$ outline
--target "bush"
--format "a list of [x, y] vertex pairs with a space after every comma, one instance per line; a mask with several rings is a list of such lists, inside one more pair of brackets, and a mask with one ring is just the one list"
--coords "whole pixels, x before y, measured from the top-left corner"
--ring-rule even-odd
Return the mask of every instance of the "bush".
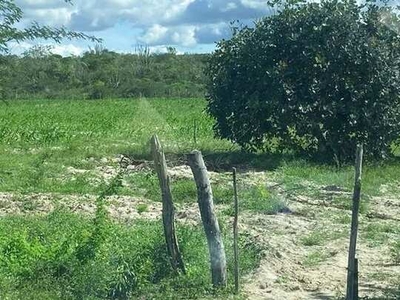
[[233, 38], [218, 42], [216, 50], [209, 61], [207, 69], [208, 112], [216, 119], [215, 131], [218, 136], [235, 142], [247, 150], [283, 150], [288, 149], [327, 161], [341, 163], [354, 159], [356, 143], [365, 143], [365, 155], [380, 159], [390, 155], [393, 143], [400, 135], [400, 78], [399, 74], [400, 50], [400, 37], [398, 33], [399, 17], [389, 5], [377, 5], [371, 2], [360, 5], [351, 0], [327, 0], [316, 3], [295, 3], [283, 5], [277, 13], [256, 23], [255, 28], [235, 28]]

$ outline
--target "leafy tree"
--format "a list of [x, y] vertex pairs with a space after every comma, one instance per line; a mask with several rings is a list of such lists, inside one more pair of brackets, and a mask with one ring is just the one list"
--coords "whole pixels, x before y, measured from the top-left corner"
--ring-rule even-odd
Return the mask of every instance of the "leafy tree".
[[[88, 39], [94, 41], [100, 41], [99, 39], [82, 33], [68, 30], [64, 27], [58, 28], [54, 28], [47, 26], [42, 26], [35, 22], [32, 23], [30, 27], [23, 29], [19, 29], [15, 26], [22, 19], [23, 15], [21, 8], [16, 5], [13, 0], [0, 0], [0, 52], [8, 52], [8, 43], [13, 41], [18, 42], [37, 39], [39, 38], [44, 39], [50, 39], [60, 43], [62, 39]], [[66, 2], [71, 3], [71, 0], [63, 0]]]
[[208, 111], [216, 120], [215, 131], [218, 136], [229, 139], [250, 150], [290, 149], [297, 153], [303, 153], [339, 164], [354, 158], [356, 143], [364, 143], [367, 155], [377, 158], [386, 157], [391, 154], [391, 147], [400, 135], [400, 29], [399, 16], [394, 8], [384, 3], [377, 4], [370, 1], [360, 5], [354, 0], [323, 0], [319, 3], [293, 2], [279, 6], [276, 13], [257, 22], [253, 28], [236, 29], [231, 39], [220, 41], [207, 66]]

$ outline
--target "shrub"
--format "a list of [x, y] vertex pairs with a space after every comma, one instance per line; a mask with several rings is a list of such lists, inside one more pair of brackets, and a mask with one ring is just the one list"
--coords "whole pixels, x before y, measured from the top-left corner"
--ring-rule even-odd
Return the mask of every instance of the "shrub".
[[216, 120], [214, 129], [218, 136], [235, 142], [247, 150], [279, 150], [290, 149], [297, 153], [305, 153], [310, 156], [339, 164], [354, 159], [356, 143], [365, 143], [365, 155], [380, 159], [391, 155], [391, 147], [400, 134], [400, 81], [399, 70], [400, 54], [399, 17], [389, 5], [375, 5], [374, 1], [359, 5], [354, 0], [325, 0], [317, 3], [289, 2], [279, 7], [276, 13], [257, 22], [254, 28], [235, 28], [233, 38], [218, 42], [216, 50], [210, 59], [207, 68], [208, 111]]

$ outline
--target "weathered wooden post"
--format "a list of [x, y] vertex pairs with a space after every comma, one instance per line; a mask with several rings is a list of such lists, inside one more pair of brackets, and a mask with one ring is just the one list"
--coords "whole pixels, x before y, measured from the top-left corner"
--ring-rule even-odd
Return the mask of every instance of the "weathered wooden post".
[[161, 145], [157, 136], [158, 135], [153, 135], [151, 139], [151, 148], [155, 169], [157, 173], [162, 194], [162, 215], [164, 230], [165, 239], [170, 257], [171, 266], [176, 271], [180, 270], [185, 274], [185, 268], [179, 248], [175, 230], [175, 211], [173, 203], [172, 196], [170, 189], [170, 182], [164, 153], [161, 148]]
[[353, 194], [353, 198], [352, 219], [351, 226], [350, 241], [348, 261], [347, 283], [346, 300], [358, 300], [358, 262], [355, 257], [356, 255], [356, 248], [358, 228], [358, 218], [360, 202], [361, 192], [361, 180], [362, 170], [363, 148], [363, 144], [357, 146], [356, 156], [355, 171], [355, 181]]
[[192, 171], [197, 188], [198, 199], [198, 203], [203, 225], [207, 239], [209, 250], [211, 263], [212, 283], [215, 287], [225, 287], [227, 282], [226, 273], [226, 260], [224, 246], [217, 218], [214, 209], [212, 190], [204, 161], [200, 151], [194, 150], [188, 156], [188, 163]]
[[359, 282], [358, 273], [358, 259], [356, 258], [354, 262], [355, 263], [354, 268], [354, 281], [353, 296], [353, 300], [359, 300], [358, 289]]
[[239, 211], [238, 204], [237, 188], [236, 175], [236, 168], [233, 168], [233, 178], [234, 200], [234, 219], [233, 224], [234, 246], [234, 267], [235, 289], [235, 293], [238, 294], [239, 292], [239, 263], [238, 242], [238, 209]]

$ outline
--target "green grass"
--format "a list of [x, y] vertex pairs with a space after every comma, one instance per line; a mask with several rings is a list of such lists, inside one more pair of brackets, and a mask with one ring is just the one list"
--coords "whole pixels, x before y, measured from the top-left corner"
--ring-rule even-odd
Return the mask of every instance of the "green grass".
[[[87, 162], [88, 158], [116, 157], [122, 153], [134, 158], [150, 158], [148, 141], [153, 133], [158, 134], [166, 152], [180, 156], [194, 148], [207, 152], [226, 151], [232, 147], [229, 142], [213, 139], [212, 120], [204, 114], [205, 101], [197, 99], [138, 99], [132, 100], [69, 101], [47, 100], [11, 101], [7, 105], [1, 101], [0, 106], [0, 191], [80, 193], [99, 193], [99, 187], [88, 184], [83, 175], [73, 180], [61, 179], [67, 166], [92, 169], [99, 165], [99, 161]], [[193, 139], [193, 119], [197, 119], [197, 143]]]
[[366, 239], [371, 246], [379, 246], [387, 242], [390, 237], [396, 238], [398, 239], [400, 235], [400, 226], [392, 224], [386, 223], [384, 224], [376, 222], [371, 222], [361, 229], [362, 237]]
[[301, 237], [300, 240], [301, 244], [305, 246], [321, 246], [325, 244], [330, 241], [342, 238], [347, 236], [348, 232], [347, 227], [345, 230], [338, 228], [328, 229], [324, 228], [320, 228], [313, 231], [311, 233]]
[[[196, 148], [203, 152], [208, 169], [217, 172], [230, 172], [232, 167], [268, 171], [268, 179], [277, 183], [289, 199], [292, 194], [303, 195], [349, 211], [351, 196], [330, 194], [323, 188], [333, 186], [352, 194], [354, 168], [348, 165], [340, 169], [278, 154], [245, 153], [232, 143], [214, 138], [213, 121], [204, 112], [206, 101], [198, 99], [132, 99], [127, 100], [72, 101], [50, 100], [9, 101], [7, 105], [0, 101], [0, 192], [10, 192], [19, 196], [15, 200], [25, 212], [35, 212], [38, 204], [27, 200], [26, 193], [57, 193], [61, 198], [65, 194], [100, 194], [108, 183], [103, 168], [119, 169], [117, 158], [122, 154], [134, 160], [150, 160], [148, 141], [152, 134], [157, 133], [165, 150], [169, 165], [185, 165], [185, 154]], [[56, 211], [46, 216], [8, 216], [0, 219], [0, 299], [7, 299], [118, 299], [146, 297], [153, 299], [166, 299], [213, 298], [214, 292], [210, 286], [207, 248], [202, 228], [178, 226], [178, 236], [188, 271], [188, 276], [172, 277], [167, 261], [160, 224], [148, 221], [124, 224], [108, 221], [97, 239], [92, 238], [97, 229], [93, 220], [63, 211]], [[396, 195], [400, 193], [399, 178], [400, 162], [398, 158], [384, 164], [366, 162], [363, 171], [361, 213], [367, 212], [370, 197], [385, 194]], [[273, 190], [267, 190], [265, 182], [256, 181], [239, 188], [240, 210], [270, 214], [285, 211], [286, 201]], [[152, 170], [127, 173], [123, 177], [124, 184], [115, 190], [116, 194], [129, 195], [154, 201], [161, 201], [157, 177]], [[186, 178], [173, 178], [170, 183], [175, 203], [195, 203], [197, 196], [194, 181]], [[256, 267], [260, 259], [260, 250], [256, 242], [246, 236], [241, 239], [241, 268], [244, 274]], [[215, 204], [231, 205], [233, 199], [230, 175], [219, 174], [214, 179], [213, 189]], [[305, 246], [318, 246], [349, 233], [346, 227], [346, 232], [317, 230], [299, 240]], [[399, 236], [390, 228], [371, 225], [361, 229], [361, 237], [380, 243], [388, 237]], [[224, 228], [230, 278], [232, 278], [232, 241], [229, 228]], [[323, 254], [311, 253], [305, 260], [305, 265], [314, 266], [326, 258]], [[232, 208], [226, 208], [220, 222], [222, 227], [226, 226], [222, 219], [232, 215]], [[349, 224], [349, 214], [344, 214], [336, 220], [342, 224]], [[398, 246], [393, 243], [392, 258], [397, 261]], [[147, 204], [137, 207], [139, 214], [147, 211]], [[197, 142], [193, 137], [194, 119], [197, 126]], [[0, 208], [10, 203], [0, 202]]]
[[266, 214], [275, 214], [279, 212], [284, 212], [287, 207], [286, 202], [281, 196], [268, 190], [265, 186], [259, 185], [255, 186], [249, 187], [239, 192], [240, 204], [240, 208], [244, 210], [255, 211], [260, 212]]
[[319, 231], [315, 231], [310, 234], [302, 237], [300, 241], [305, 246], [320, 246], [324, 244], [326, 240], [326, 238], [325, 234]]
[[[352, 206], [352, 195], [354, 183], [354, 168], [351, 166], [345, 166], [340, 169], [332, 166], [323, 165], [319, 165], [303, 160], [292, 160], [290, 161], [284, 161], [280, 167], [274, 173], [274, 180], [280, 183], [288, 195], [303, 195], [312, 199], [327, 203], [331, 203], [335, 207], [347, 210], [351, 210]], [[371, 197], [375, 196], [390, 195], [396, 195], [400, 193], [400, 183], [397, 175], [400, 170], [400, 160], [397, 158], [382, 164], [367, 162], [364, 163], [362, 178], [362, 192], [360, 206], [360, 213], [364, 214], [368, 213], [369, 207], [368, 203]], [[345, 193], [342, 194], [329, 192], [329, 187]]]
[[[0, 299], [134, 299], [145, 295], [146, 299], [193, 299], [213, 295], [208, 260], [208, 250], [205, 237], [201, 227], [178, 226], [178, 238], [187, 270], [187, 275], [175, 276], [169, 266], [169, 262], [164, 243], [161, 222], [142, 221], [127, 225], [107, 221], [103, 223], [101, 238], [97, 237], [95, 243], [92, 237], [98, 230], [92, 220], [78, 215], [59, 210], [43, 217], [7, 217], [0, 220]], [[256, 267], [261, 257], [261, 249], [248, 237], [242, 237], [239, 244], [241, 252], [241, 269], [243, 275]], [[224, 293], [232, 293], [232, 238], [228, 233], [225, 237], [229, 275], [229, 288]]]
[[146, 204], [140, 204], [137, 206], [137, 210], [139, 214], [143, 213], [148, 211], [148, 205]]
[[[209, 170], [231, 170], [231, 166], [241, 166], [264, 170], [272, 170], [274, 179], [283, 184], [289, 194], [293, 192], [306, 194], [317, 198], [321, 197], [321, 187], [335, 185], [351, 192], [353, 183], [353, 168], [349, 166], [338, 169], [330, 166], [318, 165], [302, 160], [277, 154], [251, 154], [238, 151], [238, 147], [226, 141], [215, 139], [212, 128], [213, 120], [204, 113], [206, 102], [200, 99], [131, 99], [127, 100], [72, 101], [68, 100], [36, 100], [0, 102], [0, 191], [76, 193], [99, 193], [101, 186], [101, 178], [96, 185], [88, 179], [92, 173], [66, 177], [66, 168], [71, 167], [92, 171], [102, 165], [101, 158], [112, 158], [124, 154], [134, 159], [150, 159], [148, 141], [152, 134], [157, 133], [166, 152], [167, 159], [180, 164], [184, 163], [184, 154], [195, 148], [203, 151]], [[398, 159], [386, 164], [367, 163], [364, 168], [363, 179], [363, 193], [368, 196], [381, 194], [383, 184], [389, 193], [396, 194], [400, 192], [397, 175], [400, 168], [400, 162]], [[191, 191], [187, 182], [176, 182], [177, 199], [182, 198], [183, 203], [193, 198], [191, 194], [184, 196], [182, 191]], [[197, 124], [197, 143], [193, 137], [193, 127], [195, 119]], [[150, 196], [155, 198], [155, 193], [150, 190]], [[140, 184], [136, 187], [132, 189], [140, 189]], [[123, 193], [132, 193], [129, 189]]]
[[323, 250], [318, 250], [320, 251], [316, 251], [312, 252], [306, 256], [302, 264], [307, 267], [314, 267], [321, 263], [325, 261], [330, 257], [333, 256], [330, 254]]

